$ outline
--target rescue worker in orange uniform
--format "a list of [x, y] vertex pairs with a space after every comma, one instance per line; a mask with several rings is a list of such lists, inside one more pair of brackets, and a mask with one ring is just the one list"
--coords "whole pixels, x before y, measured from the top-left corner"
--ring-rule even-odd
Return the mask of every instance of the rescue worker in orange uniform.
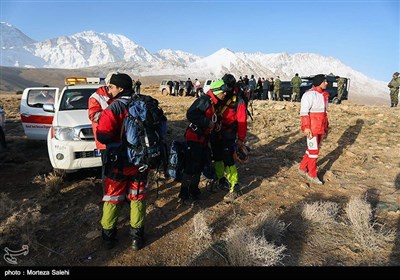
[[185, 133], [185, 137], [187, 144], [187, 148], [185, 152], [184, 163], [183, 162], [184, 167], [179, 197], [179, 204], [190, 204], [199, 199], [201, 192], [198, 186], [200, 179], [201, 173], [207, 161], [209, 137], [211, 131], [220, 129], [219, 125], [217, 122], [217, 113], [215, 109], [218, 103], [225, 98], [226, 90], [226, 86], [223, 80], [216, 80], [210, 85], [210, 89], [205, 95], [201, 96], [195, 100], [188, 110], [186, 115], [188, 120], [190, 123]]
[[328, 84], [326, 77], [322, 73], [313, 77], [313, 85], [311, 89], [305, 92], [301, 99], [301, 107], [300, 111], [301, 123], [301, 129], [307, 138], [307, 149], [300, 164], [298, 172], [302, 175], [308, 178], [311, 182], [319, 185], [323, 184], [317, 175], [317, 161], [320, 149], [320, 145], [325, 135], [327, 134], [329, 125], [327, 113], [329, 93], [326, 91]]
[[236, 80], [232, 74], [225, 74], [222, 79], [224, 80], [227, 85], [227, 95], [223, 102], [220, 103], [217, 110], [221, 118], [222, 125], [220, 131], [214, 131], [211, 136], [211, 145], [217, 182], [218, 182], [221, 188], [227, 187], [230, 191], [224, 196], [224, 201], [231, 202], [234, 200], [240, 195], [238, 182], [239, 178], [237, 169], [235, 164], [234, 153], [234, 145], [243, 146], [246, 138], [247, 130], [247, 106], [244, 100], [239, 94], [239, 89], [236, 84]]
[[126, 155], [127, 151], [121, 148], [121, 131], [123, 127], [124, 120], [128, 113], [126, 103], [117, 99], [131, 99], [132, 91], [132, 79], [126, 74], [118, 73], [111, 76], [108, 91], [115, 99], [102, 113], [99, 119], [97, 130], [97, 137], [98, 141], [106, 145], [106, 154], [104, 164], [104, 171], [103, 186], [104, 190], [103, 203], [103, 213], [101, 221], [102, 229], [102, 236], [106, 248], [110, 248], [115, 247], [117, 230], [117, 222], [121, 209], [126, 197], [130, 202], [130, 235], [132, 239], [132, 250], [140, 250], [144, 244], [144, 225], [146, 210], [146, 194], [148, 170], [139, 173], [139, 168], [128, 162]]

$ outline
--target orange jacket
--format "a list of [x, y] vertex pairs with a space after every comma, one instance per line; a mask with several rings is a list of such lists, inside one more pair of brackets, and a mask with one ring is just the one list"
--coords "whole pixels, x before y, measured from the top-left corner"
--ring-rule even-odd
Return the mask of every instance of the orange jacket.
[[96, 90], [96, 92], [91, 95], [88, 102], [88, 116], [92, 123], [92, 128], [95, 139], [97, 149], [102, 150], [106, 148], [105, 144], [100, 143], [97, 139], [97, 135], [96, 135], [98, 123], [101, 114], [104, 109], [108, 107], [108, 105], [112, 103], [113, 99], [110, 98], [106, 86], [102, 86]]

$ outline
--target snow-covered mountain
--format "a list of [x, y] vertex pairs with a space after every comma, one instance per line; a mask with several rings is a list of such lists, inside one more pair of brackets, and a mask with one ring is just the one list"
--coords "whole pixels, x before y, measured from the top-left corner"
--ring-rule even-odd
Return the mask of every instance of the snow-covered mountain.
[[110, 71], [116, 71], [125, 72], [134, 76], [147, 76], [164, 75], [186, 77], [195, 77], [201, 80], [219, 77], [228, 72], [238, 77], [246, 74], [249, 75], [253, 74], [257, 77], [275, 77], [279, 75], [282, 80], [289, 80], [296, 72], [303, 76], [314, 75], [320, 73], [329, 73], [350, 78], [352, 93], [382, 97], [387, 98], [387, 88], [385, 82], [374, 80], [369, 78], [363, 74], [350, 68], [337, 59], [310, 53], [299, 53], [295, 54], [281, 53], [252, 53], [236, 52], [223, 48], [205, 58], [179, 50], [163, 49], [154, 54], [122, 35], [87, 31], [68, 36], [63, 36], [40, 42], [36, 42], [11, 25], [1, 22], [1, 44], [2, 54], [0, 62], [2, 66], [30, 67], [39, 68], [56, 68], [73, 69], [89, 67], [102, 75]]
[[156, 55], [160, 60], [167, 60], [171, 62], [176, 62], [176, 63], [185, 65], [186, 64], [191, 63], [201, 58], [202, 57], [198, 56], [183, 51], [177, 50], [164, 49], [157, 52]]
[[0, 24], [1, 44], [1, 48], [2, 50], [6, 49], [23, 47], [23, 46], [35, 43], [35, 41], [27, 36], [22, 32], [20, 30], [5, 22], [1, 22]]

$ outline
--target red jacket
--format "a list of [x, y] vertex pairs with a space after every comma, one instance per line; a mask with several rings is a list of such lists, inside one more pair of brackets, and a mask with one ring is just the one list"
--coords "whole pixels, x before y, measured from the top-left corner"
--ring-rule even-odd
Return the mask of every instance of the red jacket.
[[235, 88], [235, 94], [229, 98], [226, 97], [223, 104], [218, 109], [218, 110], [222, 116], [222, 131], [234, 130], [237, 134], [237, 137], [240, 141], [245, 142], [246, 135], [247, 131], [247, 109], [246, 104], [242, 98], [237, 96], [237, 90], [239, 89]]
[[305, 130], [307, 128], [311, 129], [313, 135], [328, 133], [327, 132], [329, 125], [327, 114], [329, 93], [326, 91], [322, 91], [322, 89], [313, 86], [311, 89], [305, 92], [301, 100], [301, 107], [300, 111], [301, 121], [301, 130]]
[[110, 98], [106, 86], [101, 86], [103, 87], [98, 88], [95, 93], [92, 94], [89, 99], [88, 106], [88, 116], [92, 123], [92, 128], [95, 139], [96, 144], [96, 148], [101, 150], [106, 148], [106, 146], [98, 141], [96, 133], [97, 133], [98, 122], [101, 114], [104, 109], [108, 107], [108, 105], [112, 103], [113, 99]]
[[[126, 106], [123, 102], [121, 102], [114, 98], [114, 101], [103, 111], [97, 127], [97, 138], [101, 143], [106, 144], [117, 143], [121, 143], [121, 131], [123, 127], [125, 117], [128, 113]], [[125, 96], [126, 98], [130, 98], [130, 94], [129, 96]]]

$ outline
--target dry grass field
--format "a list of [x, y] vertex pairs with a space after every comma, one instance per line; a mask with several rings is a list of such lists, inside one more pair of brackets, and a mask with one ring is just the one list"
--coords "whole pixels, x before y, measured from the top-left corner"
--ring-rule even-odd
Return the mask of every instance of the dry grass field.
[[[109, 252], [101, 247], [100, 226], [102, 189], [98, 169], [86, 170], [62, 177], [53, 173], [47, 154], [46, 142], [27, 140], [23, 133], [19, 115], [19, 94], [0, 94], [0, 103], [4, 105], [7, 115], [7, 150], [0, 155], [0, 230], [1, 234], [0, 247], [18, 250], [25, 244], [29, 245], [29, 254], [16, 257], [20, 266], [269, 266], [400, 266], [400, 150], [399, 108], [358, 105], [348, 102], [330, 107], [329, 115], [331, 131], [322, 148], [318, 162], [320, 178], [325, 182], [323, 186], [312, 185], [297, 173], [296, 167], [305, 151], [305, 140], [299, 130], [299, 103], [262, 101], [254, 101], [254, 122], [249, 119], [248, 142], [252, 149], [249, 163], [238, 166], [243, 195], [230, 205], [223, 201], [224, 191], [209, 193], [203, 180], [200, 185], [205, 198], [193, 207], [177, 205], [179, 183], [169, 180], [157, 179], [153, 176], [145, 226], [147, 238], [145, 247], [136, 253], [130, 249], [129, 228], [129, 210], [127, 204], [119, 221], [118, 245]], [[185, 112], [195, 98], [186, 97], [160, 96], [157, 85], [146, 85], [142, 92], [158, 98], [168, 118], [168, 142], [182, 138], [186, 125]], [[8, 265], [2, 258], [1, 265]]]

